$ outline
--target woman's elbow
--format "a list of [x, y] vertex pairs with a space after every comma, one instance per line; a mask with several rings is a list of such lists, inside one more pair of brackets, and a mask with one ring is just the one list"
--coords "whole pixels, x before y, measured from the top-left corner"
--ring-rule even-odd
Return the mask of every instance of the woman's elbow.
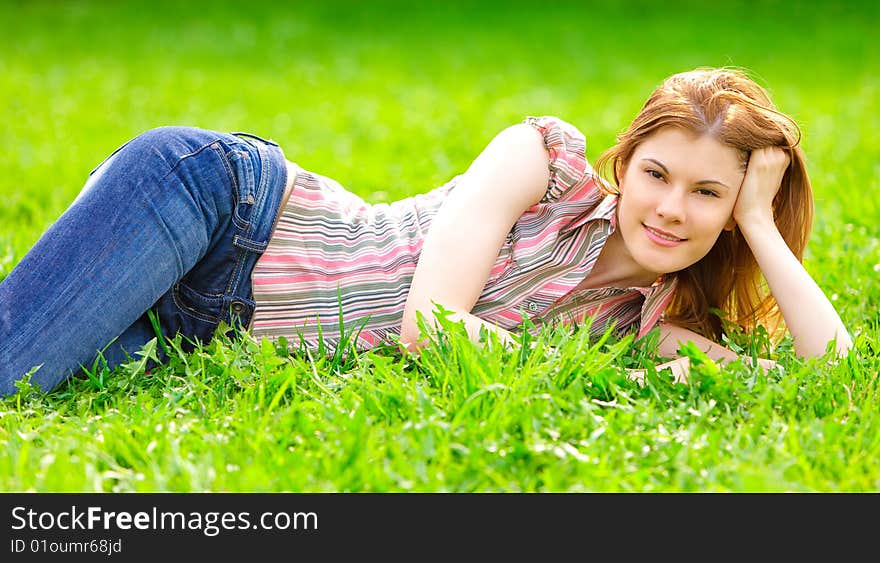
[[420, 340], [416, 337], [410, 337], [403, 334], [398, 340], [398, 346], [399, 350], [404, 356], [409, 355], [420, 355], [422, 349], [426, 347], [431, 341], [427, 338], [423, 338]]
[[838, 333], [837, 337], [835, 341], [835, 345], [836, 351], [838, 356], [845, 356], [849, 353], [853, 346], [853, 342], [851, 338], [848, 333], [844, 331], [843, 333]]
[[399, 340], [401, 351], [407, 353], [417, 353], [426, 344], [426, 340], [419, 340], [420, 332], [416, 320], [415, 315], [405, 315], [401, 324]]
[[[438, 325], [434, 315], [436, 314], [435, 309], [428, 309], [414, 308], [412, 312], [406, 311], [401, 322], [399, 341], [401, 348], [405, 348], [406, 351], [416, 353], [426, 346], [430, 343], [430, 336], [423, 330], [421, 325], [424, 325], [429, 333], [438, 329]], [[456, 319], [460, 313], [457, 308], [443, 308], [451, 314], [451, 318]], [[432, 302], [432, 307], [438, 306]]]
[[834, 358], [841, 358], [848, 355], [854, 344], [849, 334], [843, 328], [836, 333], [833, 338], [827, 337], [809, 342], [801, 343], [796, 337], [794, 341], [796, 355], [804, 359], [819, 358], [829, 354]]

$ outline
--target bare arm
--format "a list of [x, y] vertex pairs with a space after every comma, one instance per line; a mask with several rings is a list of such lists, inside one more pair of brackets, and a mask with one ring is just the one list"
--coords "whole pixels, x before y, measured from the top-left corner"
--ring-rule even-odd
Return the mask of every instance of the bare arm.
[[793, 340], [795, 351], [801, 357], [823, 356], [829, 342], [836, 339], [836, 352], [840, 355], [845, 354], [852, 346], [851, 338], [837, 312], [819, 287], [790, 250], [772, 220], [766, 221], [753, 221], [742, 229], [743, 234], [750, 245], [773, 295], [776, 300]]
[[524, 211], [538, 202], [546, 191], [549, 180], [549, 154], [544, 146], [541, 133], [528, 124], [519, 124], [507, 128], [497, 135], [471, 165], [439, 210], [425, 239], [404, 309], [400, 340], [409, 352], [414, 352], [426, 344], [426, 340], [418, 341], [419, 331], [416, 321], [416, 312], [421, 312], [427, 320], [434, 322], [434, 302], [453, 312], [451, 320], [463, 320], [472, 340], [477, 342], [481, 326], [497, 333], [504, 342], [514, 342], [509, 332], [469, 314], [481, 293], [508, 232]]
[[[721, 363], [738, 360], [742, 360], [750, 364], [753, 358], [740, 356], [732, 350], [713, 341], [691, 330], [670, 323], [661, 323], [660, 328], [660, 336], [659, 351], [662, 356], [678, 356], [678, 350], [683, 343], [690, 342], [694, 344], [708, 356], [716, 362]], [[766, 368], [776, 365], [774, 361], [763, 358], [757, 358], [757, 363]]]
[[852, 346], [851, 338], [834, 307], [786, 244], [774, 223], [771, 205], [774, 196], [779, 189], [782, 177], [790, 161], [788, 154], [778, 147], [766, 147], [752, 152], [734, 212], [734, 217], [752, 251], [778, 305], [794, 343], [795, 352], [802, 357], [813, 357], [823, 355], [829, 342], [836, 340], [836, 354], [845, 354]]

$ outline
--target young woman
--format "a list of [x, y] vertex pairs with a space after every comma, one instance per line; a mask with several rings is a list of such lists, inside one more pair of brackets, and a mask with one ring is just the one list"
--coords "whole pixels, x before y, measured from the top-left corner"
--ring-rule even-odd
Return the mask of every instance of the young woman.
[[[46, 391], [94, 361], [99, 350], [110, 368], [133, 356], [155, 333], [148, 312], [156, 313], [166, 337], [179, 332], [193, 341], [208, 342], [221, 322], [248, 329], [255, 337], [286, 337], [292, 345], [332, 351], [350, 337], [359, 351], [388, 342], [415, 353], [426, 343], [417, 325], [419, 313], [433, 321], [437, 304], [452, 312], [476, 341], [483, 326], [508, 343], [526, 315], [538, 330], [546, 323], [575, 323], [592, 318], [591, 330], [601, 334], [609, 325], [642, 336], [659, 325], [662, 355], [675, 356], [681, 342], [693, 341], [718, 361], [737, 357], [720, 343], [724, 325], [712, 309], [725, 311], [728, 320], [750, 330], [761, 323], [774, 331], [783, 319], [800, 356], [823, 355], [830, 342], [843, 354], [852, 342], [835, 309], [800, 264], [812, 222], [812, 195], [796, 123], [776, 109], [764, 90], [739, 70], [703, 68], [670, 76], [651, 94], [640, 113], [593, 168], [586, 162], [584, 136], [573, 126], [553, 116], [531, 117], [500, 132], [465, 172], [432, 191], [389, 204], [368, 204], [331, 179], [305, 170], [287, 160], [276, 143], [243, 133], [229, 134], [187, 127], [165, 127], [148, 131], [119, 148], [92, 172], [82, 192], [0, 285], [0, 392], [10, 395], [25, 372]], [[677, 375], [686, 375], [687, 364], [677, 361], [669, 364]], [[600, 178], [607, 170], [614, 184]]]

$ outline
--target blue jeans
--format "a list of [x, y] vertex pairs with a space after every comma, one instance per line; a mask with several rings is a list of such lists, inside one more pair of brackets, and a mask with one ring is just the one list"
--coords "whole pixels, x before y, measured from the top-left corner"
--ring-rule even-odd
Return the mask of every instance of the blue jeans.
[[[225, 133], [189, 127], [162, 127], [145, 132], [124, 144], [93, 170], [80, 194], [0, 284], [0, 395], [16, 393], [14, 383], [35, 366], [42, 365], [30, 379], [47, 392], [85, 367], [90, 369], [100, 352], [111, 369], [135, 355], [156, 334], [147, 312], [152, 309], [158, 316], [163, 334], [168, 339], [181, 332], [184, 351], [195, 349], [188, 341], [209, 342], [221, 320], [232, 326], [247, 327], [254, 309], [250, 273], [267, 247], [287, 179], [286, 159], [277, 144], [245, 133]], [[168, 360], [160, 349], [160, 361]]]

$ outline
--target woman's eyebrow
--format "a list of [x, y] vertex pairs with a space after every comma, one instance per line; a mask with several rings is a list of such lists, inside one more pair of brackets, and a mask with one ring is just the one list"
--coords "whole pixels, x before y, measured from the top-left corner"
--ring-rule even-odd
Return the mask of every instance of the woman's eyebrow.
[[[694, 184], [716, 184], [726, 189], [730, 189], [728, 185], [720, 181], [716, 180], [700, 180]], [[658, 161], [652, 158], [643, 158], [642, 160], [650, 162], [656, 165], [663, 170], [664, 173], [668, 175], [669, 172], [665, 165]]]

